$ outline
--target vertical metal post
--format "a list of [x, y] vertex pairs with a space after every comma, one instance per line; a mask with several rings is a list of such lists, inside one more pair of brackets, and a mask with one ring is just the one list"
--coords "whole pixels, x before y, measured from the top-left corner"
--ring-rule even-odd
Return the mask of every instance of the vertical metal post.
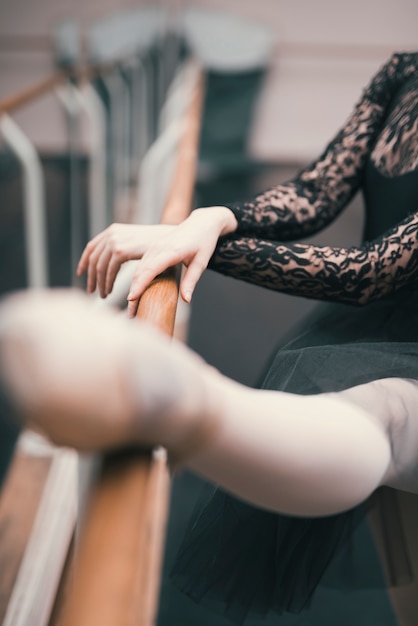
[[118, 204], [124, 197], [128, 185], [129, 177], [129, 162], [125, 144], [126, 130], [125, 125], [129, 117], [129, 103], [126, 95], [127, 87], [123, 78], [117, 70], [101, 78], [109, 96], [110, 110], [110, 144], [111, 152], [110, 157], [112, 174], [114, 182], [114, 199], [113, 213], [117, 210]]
[[177, 119], [172, 122], [151, 146], [141, 164], [137, 206], [135, 221], [142, 224], [153, 224], [158, 223], [174, 170], [176, 148], [180, 140], [184, 124], [183, 119]]
[[74, 92], [79, 103], [87, 117], [90, 139], [90, 160], [89, 183], [89, 237], [93, 237], [103, 230], [109, 225], [106, 177], [106, 114], [103, 103], [97, 94], [95, 90], [89, 83], [83, 86], [82, 90], [78, 89]]
[[44, 181], [41, 163], [35, 148], [26, 136], [12, 119], [4, 113], [0, 119], [0, 132], [8, 146], [18, 159], [22, 167], [23, 175], [23, 194], [26, 252], [27, 276], [29, 288], [42, 288], [48, 286], [48, 264], [45, 198]]
[[76, 87], [69, 82], [63, 87], [57, 89], [57, 95], [64, 108], [67, 127], [69, 162], [70, 202], [70, 235], [71, 239], [70, 243], [71, 249], [71, 277], [73, 285], [78, 283], [75, 274], [76, 267], [85, 243], [85, 235], [83, 225], [84, 221], [82, 211], [82, 204], [80, 198], [80, 166], [79, 162], [80, 146], [79, 136], [80, 126], [80, 106], [77, 100], [76, 93]]
[[129, 69], [130, 73], [131, 91], [132, 137], [132, 144], [131, 179], [136, 184], [138, 175], [140, 164], [151, 142], [149, 135], [149, 100], [147, 90], [146, 72], [142, 60], [138, 58], [132, 64]]

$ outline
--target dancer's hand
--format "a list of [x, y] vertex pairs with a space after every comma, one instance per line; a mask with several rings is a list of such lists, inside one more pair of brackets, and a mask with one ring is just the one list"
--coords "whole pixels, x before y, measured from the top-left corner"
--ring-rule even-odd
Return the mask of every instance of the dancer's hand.
[[110, 294], [116, 277], [122, 264], [129, 260], [140, 259], [149, 247], [174, 228], [174, 226], [158, 225], [139, 225], [114, 223], [91, 240], [84, 249], [77, 268], [77, 275], [81, 275], [87, 271], [87, 293], [93, 293], [97, 287], [102, 298]]
[[190, 303], [196, 284], [205, 270], [216, 247], [219, 237], [235, 230], [237, 224], [234, 216], [230, 210], [225, 207], [213, 207], [195, 210], [186, 220], [149, 246], [139, 263], [132, 281], [130, 292], [128, 296], [128, 313], [132, 318], [135, 314], [140, 296], [155, 277], [169, 267], [182, 262], [187, 268], [180, 285], [180, 294], [184, 301]]
[[182, 262], [187, 268], [180, 285], [180, 295], [186, 302], [190, 302], [195, 287], [207, 265], [215, 249], [219, 237], [235, 230], [237, 223], [233, 213], [226, 207], [220, 206], [196, 210], [183, 222], [176, 226], [157, 225], [153, 226], [140, 226], [115, 224], [104, 231], [90, 242], [83, 253], [78, 268], [78, 274], [88, 271], [88, 291], [92, 292], [98, 285], [102, 298], [109, 294], [118, 271], [122, 263], [131, 259], [138, 259], [139, 263], [133, 279], [128, 297], [128, 311], [130, 318], [135, 315], [139, 298], [155, 277], [169, 267]]

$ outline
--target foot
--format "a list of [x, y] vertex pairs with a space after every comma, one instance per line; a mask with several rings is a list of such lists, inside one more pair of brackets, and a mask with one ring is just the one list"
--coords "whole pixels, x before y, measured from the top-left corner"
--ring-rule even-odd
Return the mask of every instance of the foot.
[[81, 450], [93, 450], [130, 444], [164, 445], [175, 458], [198, 447], [212, 427], [215, 411], [213, 394], [210, 393], [211, 381], [220, 376], [187, 348], [163, 336], [148, 325], [135, 320], [129, 321], [110, 311], [96, 309], [90, 299], [79, 292], [68, 290], [23, 292], [5, 299], [0, 308], [0, 370], [1, 376], [24, 423], [48, 436], [55, 444], [75, 447]]

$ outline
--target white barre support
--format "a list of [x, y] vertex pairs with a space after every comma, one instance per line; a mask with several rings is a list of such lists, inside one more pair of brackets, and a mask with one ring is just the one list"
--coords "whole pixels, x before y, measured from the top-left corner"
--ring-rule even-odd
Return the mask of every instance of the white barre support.
[[89, 234], [91, 239], [108, 226], [107, 209], [107, 195], [106, 172], [107, 167], [106, 148], [106, 114], [103, 103], [91, 84], [86, 84], [80, 89], [74, 86], [74, 92], [76, 100], [87, 118], [88, 123], [90, 158], [89, 185]]
[[124, 196], [129, 186], [130, 175], [129, 142], [129, 134], [130, 104], [128, 95], [126, 82], [117, 69], [111, 73], [102, 77], [102, 84], [105, 88], [109, 98], [109, 120], [110, 142], [110, 153], [109, 157], [111, 166], [110, 171], [110, 175], [113, 183], [112, 188], [112, 203], [110, 216], [112, 221], [120, 201]]
[[196, 84], [197, 76], [196, 66], [190, 61], [178, 66], [175, 74], [167, 90], [165, 101], [160, 111], [159, 117], [158, 128], [159, 134], [162, 134], [171, 121], [184, 115], [190, 100], [190, 94]]
[[33, 145], [9, 115], [3, 114], [0, 118], [0, 132], [9, 148], [15, 155], [21, 164], [23, 172], [23, 203], [25, 231], [27, 278], [29, 288], [45, 288], [48, 284], [48, 262], [46, 224], [46, 217], [44, 179], [40, 160]]
[[67, 129], [69, 160], [70, 188], [70, 234], [71, 256], [71, 274], [73, 284], [78, 279], [74, 279], [75, 271], [85, 243], [83, 235], [83, 217], [81, 212], [79, 170], [79, 165], [77, 165], [77, 159], [80, 152], [80, 106], [77, 100], [76, 91], [76, 86], [69, 81], [63, 86], [56, 88], [56, 95], [64, 110]]
[[[158, 223], [165, 200], [166, 201], [176, 162], [176, 151], [187, 123], [185, 116], [190, 99], [196, 86], [199, 75], [197, 67], [194, 63], [186, 63], [178, 69], [177, 73], [167, 93], [167, 99], [161, 113], [159, 137], [150, 147], [142, 160], [139, 175], [139, 184], [137, 190], [137, 204], [135, 213], [132, 217], [132, 222], [139, 224], [154, 224]], [[97, 306], [103, 307], [110, 306], [117, 308], [123, 308], [126, 304], [126, 299], [137, 265], [137, 261], [128, 261], [121, 268], [116, 278], [112, 292], [106, 299], [97, 298]], [[189, 314], [189, 307], [179, 301], [176, 319], [182, 327], [186, 327]], [[185, 331], [181, 330], [178, 334], [185, 337]]]
[[[77, 452], [67, 449], [50, 449], [46, 456], [52, 455], [52, 461], [31, 533], [27, 543], [2, 626], [48, 626], [62, 572], [75, 526], [77, 511]], [[31, 433], [23, 433], [18, 447], [25, 449], [27, 437], [31, 437]]]
[[139, 175], [136, 211], [133, 222], [144, 224], [155, 224], [159, 222], [164, 203], [166, 199], [174, 171], [176, 156], [176, 151], [187, 123], [186, 116], [187, 106], [199, 75], [197, 67], [193, 62], [188, 62], [179, 68], [177, 73], [167, 94], [167, 98], [161, 112], [159, 123], [160, 131], [158, 136], [147, 152], [141, 164]]
[[134, 217], [134, 223], [147, 224], [155, 224], [159, 222], [171, 180], [174, 173], [176, 152], [178, 146], [185, 128], [185, 119], [175, 119], [171, 123], [150, 147], [142, 162], [140, 170], [136, 210]]
[[130, 176], [131, 181], [136, 181], [140, 164], [151, 142], [149, 123], [150, 114], [148, 110], [149, 108], [149, 101], [147, 80], [146, 73], [143, 62], [139, 57], [126, 66], [126, 71], [129, 72], [131, 87], [132, 141], [131, 169]]

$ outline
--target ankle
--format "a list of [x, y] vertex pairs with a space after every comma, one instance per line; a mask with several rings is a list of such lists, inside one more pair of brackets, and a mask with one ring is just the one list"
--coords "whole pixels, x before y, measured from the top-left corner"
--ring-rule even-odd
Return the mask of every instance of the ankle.
[[177, 429], [176, 437], [171, 439], [167, 444], [168, 453], [170, 464], [174, 469], [187, 465], [201, 453], [210, 448], [217, 439], [221, 430], [222, 415], [221, 408], [221, 386], [220, 382], [222, 377], [218, 371], [206, 365], [201, 372], [201, 384], [198, 394], [197, 402], [190, 406], [190, 412], [182, 412], [182, 429]]
[[[207, 365], [200, 357], [175, 341], [168, 348], [156, 342], [152, 360], [147, 362], [140, 358], [135, 358], [129, 374], [131, 391], [136, 409], [134, 419], [134, 437], [144, 445], [162, 445], [167, 449], [170, 463], [175, 465], [182, 464], [188, 458], [205, 446], [205, 442], [213, 437], [218, 427], [219, 405], [217, 380], [222, 377], [215, 369]], [[162, 346], [163, 352], [159, 353]]]

